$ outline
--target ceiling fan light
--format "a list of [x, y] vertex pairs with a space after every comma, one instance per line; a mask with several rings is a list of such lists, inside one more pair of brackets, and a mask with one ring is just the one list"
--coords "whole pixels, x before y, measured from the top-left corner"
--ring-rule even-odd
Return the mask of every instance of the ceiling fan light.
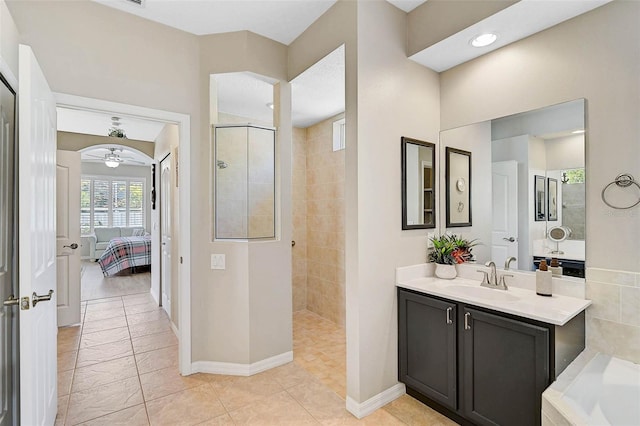
[[118, 167], [120, 163], [117, 161], [112, 159], [108, 159], [103, 163], [108, 167], [112, 168], [116, 168]]
[[481, 34], [473, 38], [470, 42], [473, 47], [484, 47], [489, 45], [493, 43], [497, 40], [497, 35], [492, 33], [484, 33], [486, 34]]

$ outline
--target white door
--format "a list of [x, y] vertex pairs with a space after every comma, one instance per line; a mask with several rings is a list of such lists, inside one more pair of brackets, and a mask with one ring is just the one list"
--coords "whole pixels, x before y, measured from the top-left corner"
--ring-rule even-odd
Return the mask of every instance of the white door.
[[81, 159], [79, 152], [57, 150], [56, 191], [56, 215], [57, 255], [56, 259], [57, 267], [57, 305], [58, 327], [80, 323], [80, 295], [81, 264], [79, 247], [80, 239], [80, 166]]
[[15, 270], [14, 234], [15, 230], [15, 186], [15, 127], [15, 93], [0, 73], [1, 80], [0, 85], [0, 303], [0, 367], [1, 371], [0, 378], [0, 426], [11, 426], [17, 423], [18, 413], [17, 403], [19, 399], [15, 397], [18, 390], [17, 376], [18, 358], [18, 343], [17, 320], [19, 307], [15, 305], [15, 297], [18, 293]]
[[171, 188], [171, 156], [168, 156], [160, 163], [161, 173], [160, 201], [161, 209], [161, 283], [162, 305], [168, 316], [171, 318], [171, 260], [172, 262], [171, 253], [172, 248], [171, 235]]
[[517, 161], [492, 162], [492, 207], [493, 216], [491, 250], [491, 259], [498, 265], [502, 265], [509, 256], [517, 257], [518, 253], [518, 206]]
[[[56, 114], [54, 98], [30, 47], [19, 45], [19, 137], [18, 150], [19, 162], [18, 185], [19, 295], [22, 300], [27, 300], [28, 304], [21, 306], [19, 320], [20, 344], [20, 408], [21, 424], [33, 426], [54, 424], [57, 410], [57, 380], [56, 339], [57, 335], [56, 294], [53, 290], [56, 284]], [[37, 302], [33, 295], [50, 296], [50, 300]]]

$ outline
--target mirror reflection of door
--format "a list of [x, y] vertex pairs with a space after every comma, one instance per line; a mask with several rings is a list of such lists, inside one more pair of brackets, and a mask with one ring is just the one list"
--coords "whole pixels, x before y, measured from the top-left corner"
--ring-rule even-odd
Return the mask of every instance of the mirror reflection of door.
[[510, 161], [492, 162], [492, 211], [491, 260], [498, 265], [504, 264], [505, 260], [510, 257], [518, 257], [518, 165], [516, 161]]
[[171, 219], [171, 156], [169, 155], [161, 161], [160, 167], [161, 171], [160, 178], [161, 184], [160, 188], [161, 242], [161, 289], [162, 305], [168, 316], [171, 318], [171, 254], [172, 246], [171, 242], [172, 238]]
[[[0, 301], [5, 302], [13, 295], [18, 295], [17, 286], [13, 279], [14, 275], [14, 223], [13, 216], [15, 207], [14, 188], [14, 151], [15, 95], [0, 74], [0, 125], [3, 130], [0, 134]], [[15, 381], [17, 370], [17, 324], [18, 306], [0, 306], [0, 364], [2, 371], [0, 378], [0, 426], [6, 426], [14, 424], [17, 411], [17, 398], [12, 398], [16, 393]]]
[[430, 143], [404, 137], [401, 139], [402, 147], [402, 229], [422, 229], [435, 228], [435, 145]]

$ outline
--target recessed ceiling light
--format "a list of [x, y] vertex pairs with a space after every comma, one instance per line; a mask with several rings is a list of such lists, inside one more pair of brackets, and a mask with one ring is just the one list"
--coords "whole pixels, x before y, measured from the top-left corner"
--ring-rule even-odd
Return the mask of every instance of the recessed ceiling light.
[[267, 107], [273, 110], [274, 108], [274, 104], [270, 102], [266, 104]]
[[493, 43], [497, 40], [497, 35], [492, 33], [486, 33], [477, 36], [473, 38], [470, 42], [472, 46], [477, 47], [484, 47], [489, 45]]
[[581, 134], [585, 133], [585, 130], [581, 129], [580, 130], [576, 130], [571, 133], [573, 134]]

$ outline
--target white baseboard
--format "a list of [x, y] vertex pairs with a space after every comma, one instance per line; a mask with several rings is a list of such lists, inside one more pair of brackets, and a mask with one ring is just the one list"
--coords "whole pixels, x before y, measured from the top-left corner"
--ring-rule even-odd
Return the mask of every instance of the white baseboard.
[[160, 302], [159, 295], [158, 291], [152, 287], [150, 290], [150, 293], [153, 298], [158, 305], [159, 305]]
[[360, 419], [372, 413], [392, 401], [400, 397], [406, 393], [406, 389], [404, 383], [399, 383], [395, 385], [361, 403], [357, 402], [348, 396], [346, 399], [346, 407], [349, 412], [359, 419]]
[[280, 366], [293, 361], [293, 352], [289, 351], [251, 364], [227, 363], [223, 362], [197, 361], [192, 363], [192, 372], [197, 373], [199, 372], [204, 373], [243, 376], [250, 376], [272, 368]]
[[177, 338], [179, 339], [179, 331], [174, 322], [172, 321], [170, 321], [170, 325], [171, 329]]

